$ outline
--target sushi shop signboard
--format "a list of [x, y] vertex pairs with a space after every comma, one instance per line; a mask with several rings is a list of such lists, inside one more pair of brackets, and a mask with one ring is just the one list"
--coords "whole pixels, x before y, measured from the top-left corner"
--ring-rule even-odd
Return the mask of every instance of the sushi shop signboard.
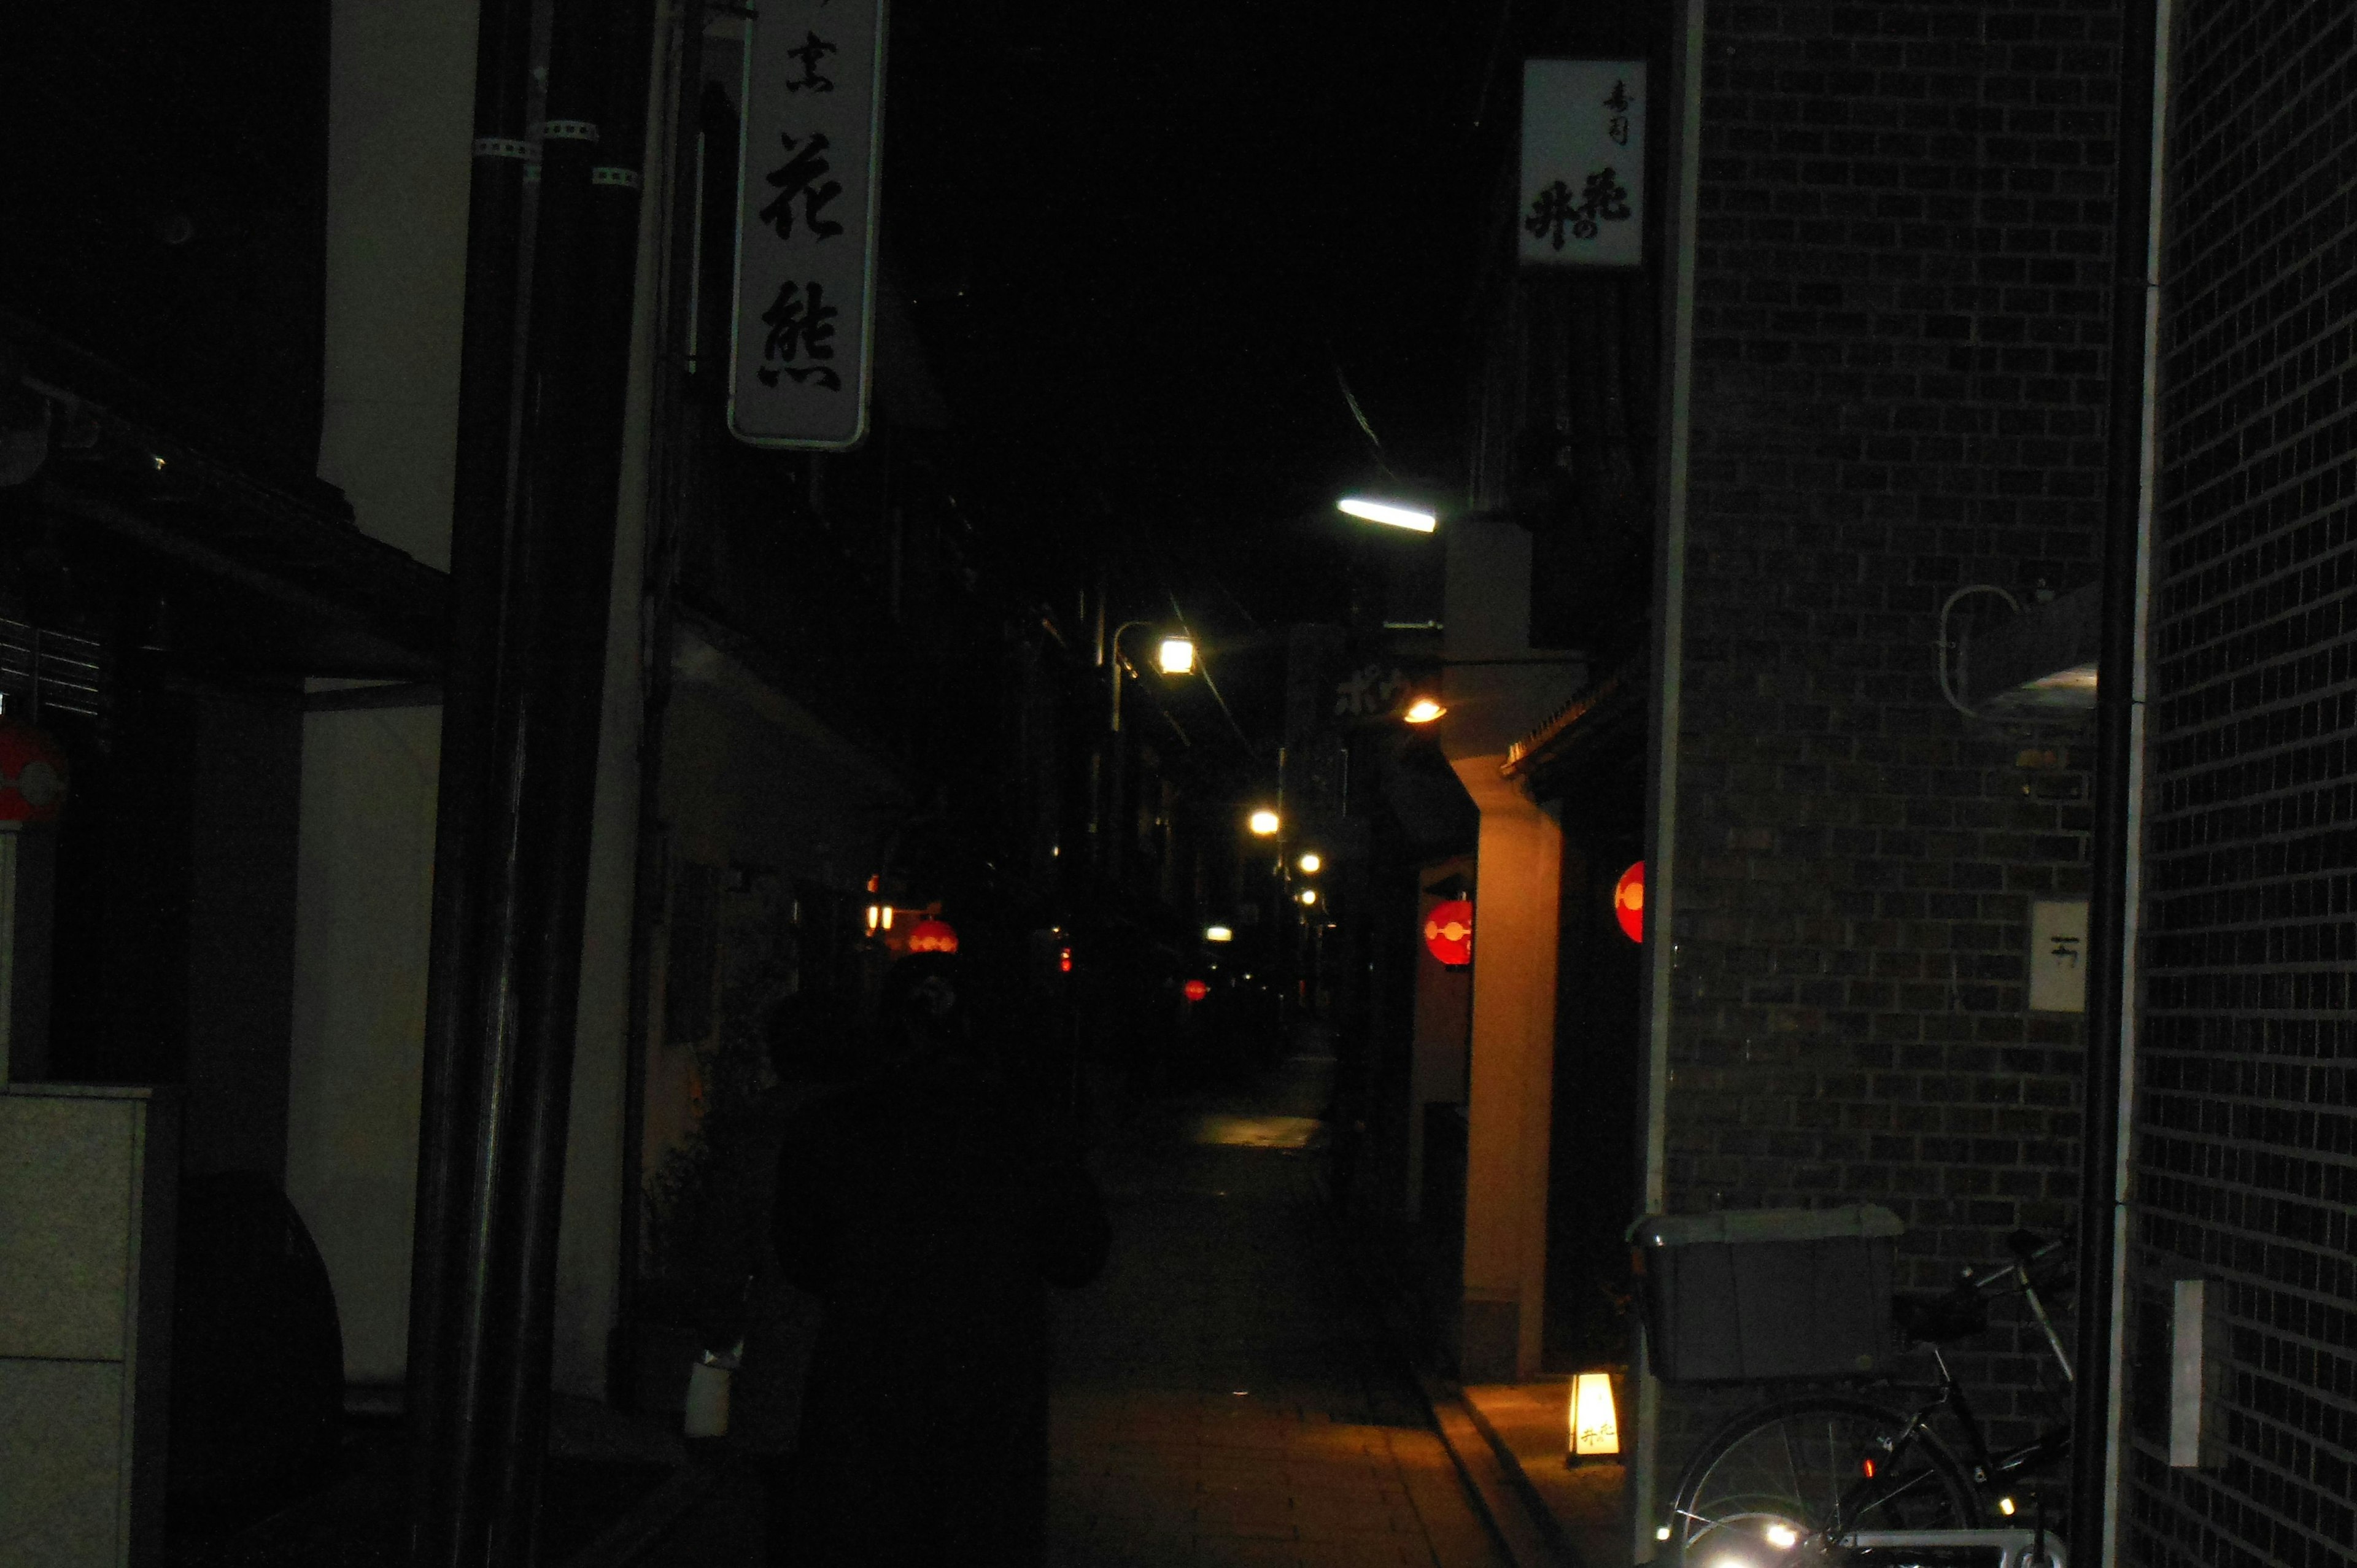
[[1636, 267], [1643, 263], [1646, 69], [1641, 60], [1532, 59], [1524, 62], [1517, 257], [1523, 267]]

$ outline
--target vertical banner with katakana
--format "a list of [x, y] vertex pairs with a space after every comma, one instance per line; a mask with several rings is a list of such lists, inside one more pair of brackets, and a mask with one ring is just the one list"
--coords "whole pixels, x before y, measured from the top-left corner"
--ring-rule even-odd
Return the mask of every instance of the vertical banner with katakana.
[[1524, 61], [1518, 256], [1523, 265], [1634, 266], [1641, 264], [1646, 78], [1642, 61], [1534, 59]]
[[737, 438], [762, 446], [842, 449], [856, 446], [866, 435], [871, 364], [877, 195], [886, 31], [886, 0], [760, 0], [748, 27], [742, 101], [729, 424]]

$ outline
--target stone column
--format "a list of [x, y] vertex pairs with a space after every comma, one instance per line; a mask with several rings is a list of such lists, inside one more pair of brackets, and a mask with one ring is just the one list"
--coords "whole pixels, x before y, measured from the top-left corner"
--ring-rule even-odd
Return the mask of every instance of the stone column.
[[1437, 740], [1480, 815], [1476, 875], [1466, 1210], [1459, 1370], [1467, 1382], [1524, 1380], [1538, 1374], [1542, 1340], [1561, 844], [1557, 820], [1501, 772], [1510, 747], [1562, 708], [1587, 682], [1585, 660], [1577, 653], [1533, 648], [1530, 639], [1531, 535], [1512, 524], [1462, 517], [1447, 525], [1446, 704]]
[[1480, 811], [1475, 901], [1470, 1086], [1459, 1357], [1461, 1379], [1469, 1383], [1528, 1380], [1539, 1373], [1544, 1315], [1558, 914], [1562, 840], [1558, 821], [1499, 771], [1505, 757], [1501, 754], [1454, 759], [1451, 764]]

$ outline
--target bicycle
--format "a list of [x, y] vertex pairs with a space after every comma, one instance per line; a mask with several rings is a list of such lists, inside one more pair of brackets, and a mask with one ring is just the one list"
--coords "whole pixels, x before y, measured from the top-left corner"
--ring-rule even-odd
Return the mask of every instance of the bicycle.
[[[2068, 1417], [2018, 1448], [1992, 1451], [1977, 1415], [1939, 1347], [1986, 1330], [1990, 1299], [2018, 1287], [2067, 1385], [2072, 1377], [2069, 1359], [2041, 1294], [2067, 1289], [2067, 1261], [2058, 1255], [2062, 1245], [2023, 1230], [2008, 1238], [2011, 1264], [1964, 1276], [1947, 1293], [1894, 1297], [1893, 1324], [1907, 1339], [1931, 1352], [1939, 1378], [1928, 1399], [1905, 1411], [1846, 1394], [1815, 1393], [1777, 1401], [1738, 1415], [1700, 1449], [1681, 1477], [1669, 1523], [1656, 1529], [1657, 1539], [1674, 1543], [1675, 1560], [1705, 1568], [1770, 1568], [1770, 1564], [1828, 1559], [1856, 1547], [1857, 1535], [1979, 1528], [1983, 1494], [1996, 1496], [1999, 1513], [2010, 1519], [2018, 1509], [2007, 1483], [2044, 1471], [2070, 1453]], [[1964, 1438], [1963, 1458], [1929, 1424], [1933, 1412], [1945, 1409]]]

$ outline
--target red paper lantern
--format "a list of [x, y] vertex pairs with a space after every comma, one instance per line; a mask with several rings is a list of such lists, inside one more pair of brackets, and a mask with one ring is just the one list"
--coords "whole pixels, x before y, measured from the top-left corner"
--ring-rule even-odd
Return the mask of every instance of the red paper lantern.
[[1437, 905], [1428, 914], [1422, 931], [1428, 950], [1438, 961], [1448, 967], [1466, 967], [1472, 960], [1473, 908], [1470, 899], [1458, 898]]
[[46, 732], [22, 722], [0, 715], [0, 821], [41, 823], [55, 822], [61, 813], [69, 782], [68, 760], [62, 746]]
[[909, 932], [908, 950], [910, 953], [931, 953], [952, 954], [958, 950], [958, 937], [952, 926], [940, 918], [931, 917], [920, 920]]
[[1620, 929], [1631, 941], [1642, 941], [1644, 918], [1644, 863], [1641, 861], [1632, 865], [1622, 873], [1616, 885], [1613, 897], [1614, 912]]
[[1210, 985], [1202, 979], [1190, 979], [1183, 985], [1183, 993], [1189, 1003], [1199, 1003], [1206, 999], [1210, 993]]

